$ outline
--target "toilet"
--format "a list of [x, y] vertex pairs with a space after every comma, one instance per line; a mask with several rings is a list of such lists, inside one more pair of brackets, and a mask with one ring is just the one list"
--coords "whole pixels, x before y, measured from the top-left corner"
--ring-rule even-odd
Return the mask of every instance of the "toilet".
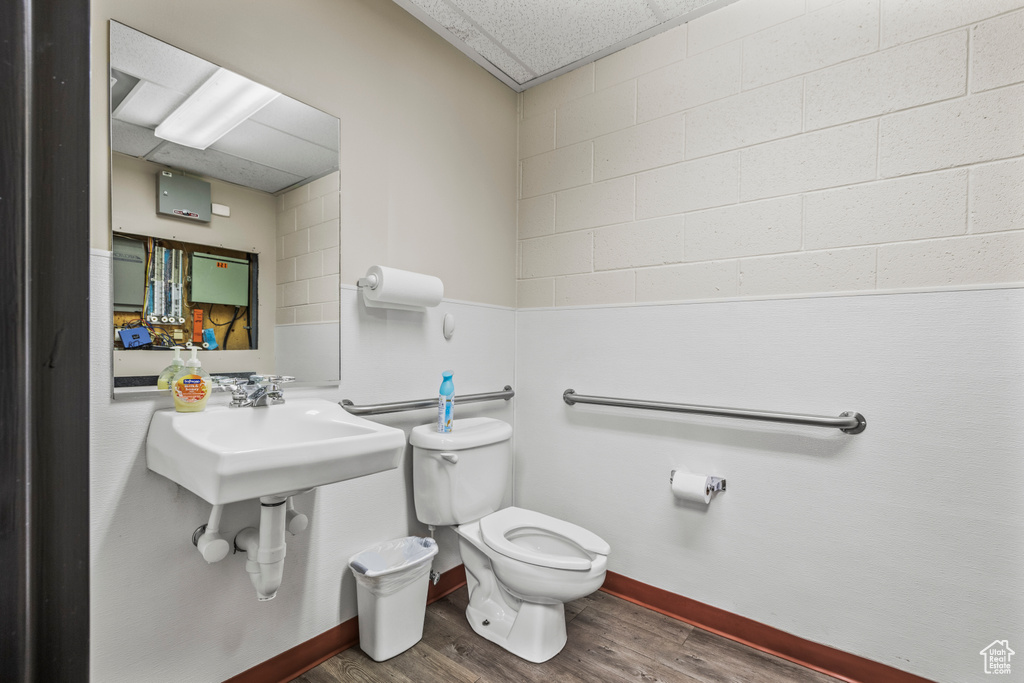
[[474, 631], [527, 661], [540, 663], [558, 654], [567, 641], [563, 604], [594, 592], [604, 583], [609, 545], [596, 534], [569, 522], [518, 507], [502, 507], [511, 473], [511, 426], [503, 421], [484, 417], [455, 420], [451, 433], [438, 433], [434, 423], [412, 429], [414, 494], [417, 519], [431, 526], [453, 526], [459, 538], [460, 554], [466, 569], [469, 599], [466, 615]]

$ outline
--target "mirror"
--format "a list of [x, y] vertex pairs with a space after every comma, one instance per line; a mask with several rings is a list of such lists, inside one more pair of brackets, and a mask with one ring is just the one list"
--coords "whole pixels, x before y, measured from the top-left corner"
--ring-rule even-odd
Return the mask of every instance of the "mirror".
[[303, 385], [336, 383], [340, 379], [339, 278], [340, 262], [339, 119], [118, 22], [110, 21], [110, 149], [114, 303], [111, 316], [115, 394], [155, 390], [156, 377], [171, 361], [170, 345], [199, 345], [203, 367], [213, 374], [292, 375]]

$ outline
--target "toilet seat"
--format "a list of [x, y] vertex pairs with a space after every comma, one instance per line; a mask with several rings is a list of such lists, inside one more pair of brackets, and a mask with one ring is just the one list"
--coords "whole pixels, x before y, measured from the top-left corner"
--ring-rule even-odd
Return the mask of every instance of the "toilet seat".
[[589, 571], [592, 566], [592, 559], [567, 555], [550, 553], [518, 544], [508, 538], [509, 534], [519, 529], [535, 529], [549, 536], [558, 537], [577, 546], [587, 553], [606, 556], [610, 551], [609, 544], [592, 532], [576, 525], [538, 512], [514, 507], [508, 507], [483, 517], [480, 521], [481, 535], [485, 544], [493, 550], [507, 557], [538, 566], [579, 571]]

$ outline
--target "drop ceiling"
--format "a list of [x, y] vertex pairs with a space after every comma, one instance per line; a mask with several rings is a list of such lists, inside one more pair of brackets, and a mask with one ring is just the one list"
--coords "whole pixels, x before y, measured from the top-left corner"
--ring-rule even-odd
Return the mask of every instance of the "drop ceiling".
[[510, 87], [519, 92], [725, 5], [736, 0], [393, 0], [399, 5]]
[[337, 170], [339, 158], [339, 119], [282, 94], [203, 151], [157, 138], [153, 130], [218, 70], [217, 65], [117, 22], [110, 22], [111, 126], [111, 147], [113, 151], [144, 159], [193, 174], [219, 179], [274, 194]]

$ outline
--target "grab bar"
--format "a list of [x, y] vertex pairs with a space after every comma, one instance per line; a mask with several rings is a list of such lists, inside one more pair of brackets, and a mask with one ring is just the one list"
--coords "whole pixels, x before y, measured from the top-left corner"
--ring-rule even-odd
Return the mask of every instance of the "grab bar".
[[[355, 415], [374, 415], [408, 411], [427, 408], [436, 408], [439, 400], [435, 397], [426, 399], [357, 406], [347, 399], [341, 401], [340, 405], [348, 412]], [[454, 400], [457, 405], [471, 403], [498, 400], [510, 400], [516, 394], [510, 385], [506, 385], [502, 391], [496, 392], [474, 394], [459, 396], [455, 396]]]
[[572, 389], [567, 389], [563, 394], [563, 400], [570, 406], [579, 403], [654, 410], [672, 412], [726, 417], [839, 429], [847, 434], [859, 434], [866, 429], [866, 419], [859, 413], [850, 411], [834, 417], [741, 409], [617, 398], [595, 396], [579, 395]]

